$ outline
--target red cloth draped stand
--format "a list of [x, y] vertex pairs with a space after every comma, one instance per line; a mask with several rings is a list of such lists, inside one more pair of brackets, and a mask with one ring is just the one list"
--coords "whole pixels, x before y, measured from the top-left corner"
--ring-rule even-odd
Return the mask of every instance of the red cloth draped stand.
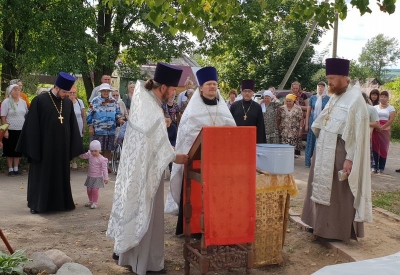
[[[185, 270], [185, 275], [190, 275], [190, 264], [199, 269], [202, 275], [212, 271], [244, 267], [248, 274], [253, 264], [253, 256], [252, 243], [254, 242], [256, 213], [255, 214], [256, 180], [255, 170], [256, 166], [256, 127], [203, 127], [189, 152], [189, 161], [185, 168], [184, 204], [185, 240], [184, 248]], [[201, 241], [191, 240], [191, 233], [202, 233]]]

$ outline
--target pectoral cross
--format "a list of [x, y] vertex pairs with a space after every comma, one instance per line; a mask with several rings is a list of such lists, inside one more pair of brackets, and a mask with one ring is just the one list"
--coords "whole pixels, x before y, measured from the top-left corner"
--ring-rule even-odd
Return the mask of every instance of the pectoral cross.
[[248, 119], [247, 118], [247, 115], [244, 115], [244, 120]]
[[329, 121], [330, 117], [328, 116], [330, 115], [326, 116], [324, 120], [325, 120], [324, 126], [326, 126], [328, 121]]
[[59, 119], [61, 124], [63, 124], [63, 116], [62, 118], [61, 113], [58, 118]]

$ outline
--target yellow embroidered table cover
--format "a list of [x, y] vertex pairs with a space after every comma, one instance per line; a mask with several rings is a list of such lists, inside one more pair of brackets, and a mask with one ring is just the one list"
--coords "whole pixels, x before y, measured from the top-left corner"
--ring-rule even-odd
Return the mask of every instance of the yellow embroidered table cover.
[[298, 190], [294, 179], [292, 175], [273, 175], [257, 169], [256, 182], [256, 224], [255, 241], [253, 247], [255, 256], [254, 265], [257, 267], [274, 264], [279, 264], [283, 262], [282, 253], [282, 249], [284, 244], [289, 214], [290, 196], [294, 197], [298, 195]]

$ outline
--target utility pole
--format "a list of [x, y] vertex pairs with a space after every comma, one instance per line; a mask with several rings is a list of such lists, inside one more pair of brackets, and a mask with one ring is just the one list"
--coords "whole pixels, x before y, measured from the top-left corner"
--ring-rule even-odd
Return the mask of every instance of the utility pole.
[[337, 57], [337, 48], [338, 32], [338, 26], [339, 16], [337, 12], [335, 15], [334, 29], [333, 40], [332, 57], [335, 58]]
[[[286, 84], [295, 67], [307, 44], [308, 43], [311, 36], [317, 25], [317, 21], [315, 20], [314, 20], [309, 31], [304, 39], [302, 44], [299, 49], [286, 74], [284, 78], [280, 84], [278, 88], [278, 90], [282, 90]], [[326, 3], [330, 1], [329, 0], [325, 0]]]

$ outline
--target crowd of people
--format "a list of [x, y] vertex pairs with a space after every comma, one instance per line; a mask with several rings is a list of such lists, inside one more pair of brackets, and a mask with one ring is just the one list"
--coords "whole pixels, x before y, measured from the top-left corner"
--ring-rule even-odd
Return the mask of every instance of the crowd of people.
[[[374, 90], [368, 96], [362, 93], [359, 86], [349, 84], [349, 60], [331, 58], [326, 60], [326, 74], [328, 83], [319, 82], [315, 94], [310, 97], [303, 91], [299, 82], [293, 82], [283, 102], [279, 101], [273, 87], [269, 87], [258, 102], [254, 100], [255, 80], [247, 79], [242, 80], [239, 97], [236, 90], [230, 90], [228, 101], [223, 98], [218, 88], [218, 73], [215, 67], [204, 67], [196, 72], [198, 87], [188, 78], [185, 83], [185, 90], [176, 97], [176, 89], [182, 74], [182, 68], [158, 62], [153, 79], [128, 83], [128, 93], [121, 99], [118, 89], [111, 87], [111, 76], [104, 75], [99, 86], [95, 87], [90, 97], [88, 109], [78, 95], [74, 77], [61, 71], [51, 91], [35, 96], [30, 105], [21, 95], [22, 83], [19, 79], [11, 81], [1, 108], [1, 123], [9, 126], [0, 145], [7, 160], [9, 176], [20, 175], [19, 160], [25, 155], [29, 163], [28, 190], [28, 206], [32, 214], [75, 209], [70, 184], [70, 168], [77, 169], [76, 157], [89, 160], [88, 176], [84, 184], [87, 188], [88, 202], [84, 205], [96, 210], [99, 200], [99, 190], [108, 183], [109, 164], [119, 126], [124, 129], [124, 140], [115, 186], [113, 205], [106, 235], [114, 240], [113, 258], [121, 265], [129, 265], [136, 274], [142, 275], [149, 271], [161, 271], [164, 266], [164, 212], [177, 215], [176, 235], [183, 234], [183, 185], [184, 165], [188, 160], [188, 152], [203, 126], [256, 126], [256, 137], [253, 143], [282, 143], [294, 146], [296, 158], [303, 149], [303, 131], [308, 132], [305, 150], [305, 165], [310, 171], [302, 218], [303, 222], [312, 227], [314, 234], [322, 238], [346, 241], [364, 236], [363, 223], [372, 221], [371, 186], [371, 173], [384, 173], [389, 148], [390, 129], [397, 111], [389, 103], [389, 92]], [[170, 186], [164, 207], [164, 170], [169, 166], [171, 173]], [[82, 139], [87, 128], [90, 135], [89, 151], [84, 152]]]

